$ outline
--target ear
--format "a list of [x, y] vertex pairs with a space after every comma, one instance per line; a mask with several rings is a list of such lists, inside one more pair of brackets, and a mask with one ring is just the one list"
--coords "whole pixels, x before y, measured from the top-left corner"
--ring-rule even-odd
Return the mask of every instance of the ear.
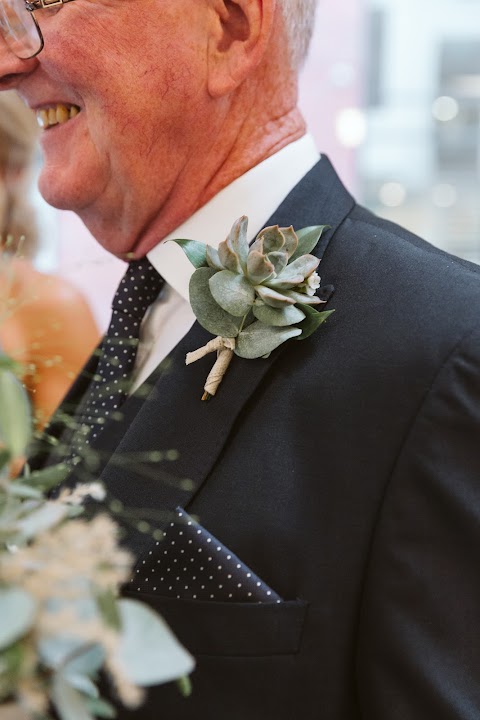
[[274, 23], [274, 19], [277, 0], [213, 0], [214, 18], [208, 49], [209, 62], [208, 71], [208, 91], [212, 97], [217, 97], [230, 93], [244, 81], [259, 65], [265, 54]]

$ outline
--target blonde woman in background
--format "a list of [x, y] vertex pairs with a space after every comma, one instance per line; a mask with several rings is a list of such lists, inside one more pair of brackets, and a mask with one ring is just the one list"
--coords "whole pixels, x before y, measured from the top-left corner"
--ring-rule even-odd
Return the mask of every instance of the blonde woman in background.
[[99, 333], [88, 305], [80, 292], [62, 278], [37, 272], [32, 263], [37, 247], [37, 230], [33, 212], [27, 201], [28, 183], [37, 135], [36, 123], [33, 115], [14, 94], [6, 93], [0, 97], [0, 350], [21, 364], [24, 370], [23, 380], [31, 399], [37, 426], [42, 428], [56, 408], [98, 340]]

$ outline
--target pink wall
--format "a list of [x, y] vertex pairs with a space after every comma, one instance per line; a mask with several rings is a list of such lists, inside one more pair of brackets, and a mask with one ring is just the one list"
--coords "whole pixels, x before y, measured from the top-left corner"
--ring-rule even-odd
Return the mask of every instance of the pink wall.
[[[363, 69], [362, 27], [364, 22], [366, 0], [345, 0], [335, 3], [330, 3], [320, 0], [316, 28], [309, 59], [302, 73], [300, 88], [300, 104], [319, 149], [330, 156], [342, 178], [351, 191], [355, 191], [355, 151], [341, 145], [336, 137], [335, 126], [339, 111], [346, 108], [361, 106]], [[59, 212], [59, 235], [61, 239], [59, 262], [59, 272], [78, 286], [90, 302], [100, 327], [104, 329], [108, 323], [110, 315], [110, 302], [124, 269], [124, 264], [100, 248], [73, 213]]]

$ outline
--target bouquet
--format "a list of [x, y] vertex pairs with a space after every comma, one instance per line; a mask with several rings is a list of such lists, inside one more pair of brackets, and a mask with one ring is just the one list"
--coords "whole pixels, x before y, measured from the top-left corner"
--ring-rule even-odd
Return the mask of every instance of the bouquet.
[[193, 659], [178, 642], [162, 619], [139, 601], [119, 598], [119, 587], [130, 578], [134, 558], [118, 546], [117, 527], [108, 515], [100, 514], [88, 520], [82, 517], [82, 501], [88, 496], [99, 501], [104, 495], [102, 484], [95, 482], [62, 492], [57, 500], [47, 500], [44, 493], [59, 483], [66, 474], [66, 466], [61, 465], [30, 473], [27, 466], [21, 477], [11, 479], [10, 469], [24, 454], [30, 440], [32, 425], [28, 400], [11, 361], [0, 355], [0, 717], [49, 720], [52, 708], [62, 720], [90, 720], [95, 717], [115, 717], [114, 706], [100, 697], [97, 680], [100, 670], [107, 676], [119, 701], [129, 707], [137, 707], [142, 701], [145, 687], [178, 679], [184, 692], [188, 692], [188, 675], [193, 669]]

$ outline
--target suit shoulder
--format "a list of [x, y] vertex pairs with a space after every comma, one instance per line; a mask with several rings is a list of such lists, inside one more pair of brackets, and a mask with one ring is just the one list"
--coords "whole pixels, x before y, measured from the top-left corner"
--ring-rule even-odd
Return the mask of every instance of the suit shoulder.
[[466, 284], [471, 283], [473, 288], [480, 290], [480, 266], [445, 251], [433, 245], [407, 229], [395, 223], [380, 217], [357, 203], [350, 214], [348, 219], [351, 223], [351, 228], [363, 236], [367, 235], [383, 244], [385, 250], [400, 256], [404, 255], [407, 262], [414, 257], [416, 265], [427, 265], [431, 268], [437, 267], [443, 274], [462, 275]]

